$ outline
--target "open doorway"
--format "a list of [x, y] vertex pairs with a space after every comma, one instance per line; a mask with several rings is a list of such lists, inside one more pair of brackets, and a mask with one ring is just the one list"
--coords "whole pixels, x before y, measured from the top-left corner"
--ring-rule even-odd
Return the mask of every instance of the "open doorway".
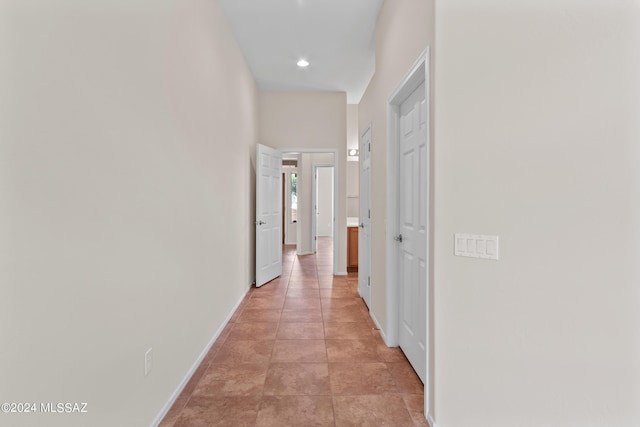
[[298, 210], [297, 193], [298, 171], [298, 164], [299, 160], [297, 154], [290, 154], [288, 153], [283, 155], [282, 170], [282, 192], [283, 196], [282, 201], [283, 211], [282, 209], [283, 245], [297, 245], [297, 230]]
[[282, 150], [283, 154], [283, 214], [282, 223], [285, 230], [284, 245], [295, 245], [297, 255], [307, 255], [316, 253], [318, 249], [318, 236], [322, 241], [323, 245], [331, 247], [332, 260], [331, 267], [334, 273], [336, 262], [335, 238], [337, 233], [335, 221], [337, 217], [337, 172], [336, 155], [334, 151], [300, 150]]

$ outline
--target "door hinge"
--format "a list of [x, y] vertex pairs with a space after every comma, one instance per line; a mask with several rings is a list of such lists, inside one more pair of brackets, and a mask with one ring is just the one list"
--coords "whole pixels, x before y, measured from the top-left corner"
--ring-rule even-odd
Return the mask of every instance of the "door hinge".
[[368, 284], [367, 284], [370, 288], [370, 284], [371, 282], [370, 277], [368, 277]]
[[370, 220], [371, 216], [371, 212], [369, 208], [368, 213], [368, 217]]

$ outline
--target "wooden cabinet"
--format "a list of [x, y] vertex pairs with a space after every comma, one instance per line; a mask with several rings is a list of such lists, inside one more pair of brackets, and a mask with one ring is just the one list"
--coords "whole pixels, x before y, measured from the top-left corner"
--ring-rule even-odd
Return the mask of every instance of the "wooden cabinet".
[[347, 267], [347, 272], [358, 272], [358, 227], [348, 227]]

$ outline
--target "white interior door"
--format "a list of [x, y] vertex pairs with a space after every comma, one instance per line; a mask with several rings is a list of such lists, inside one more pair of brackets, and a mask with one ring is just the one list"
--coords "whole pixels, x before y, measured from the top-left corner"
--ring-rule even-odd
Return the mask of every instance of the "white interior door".
[[399, 345], [424, 383], [426, 376], [426, 311], [427, 269], [427, 199], [428, 195], [427, 180], [427, 107], [425, 99], [425, 82], [414, 90], [400, 106], [399, 129], [399, 193], [398, 229], [401, 233], [397, 236], [399, 261], [398, 268], [399, 300]]
[[261, 286], [282, 274], [282, 247], [281, 243], [282, 229], [282, 187], [281, 183], [282, 153], [272, 148], [258, 144], [257, 146], [256, 165], [256, 286]]
[[371, 268], [370, 263], [371, 244], [370, 239], [370, 227], [371, 221], [370, 217], [371, 197], [370, 189], [371, 175], [371, 129], [369, 126], [361, 136], [359, 155], [360, 169], [359, 209], [360, 215], [360, 226], [358, 236], [358, 285], [359, 293], [369, 308], [370, 306], [371, 291], [370, 286], [370, 272]]

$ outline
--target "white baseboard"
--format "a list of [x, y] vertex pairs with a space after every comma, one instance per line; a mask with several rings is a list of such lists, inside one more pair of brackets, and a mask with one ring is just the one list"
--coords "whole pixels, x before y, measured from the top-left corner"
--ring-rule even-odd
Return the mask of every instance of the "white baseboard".
[[212, 337], [180, 383], [160, 412], [152, 423], [150, 427], [157, 427], [169, 411], [187, 384], [210, 350], [213, 345], [227, 325], [243, 300], [251, 287], [249, 286], [229, 314], [220, 327]]
[[387, 338], [385, 333], [376, 317], [374, 313], [370, 309], [369, 313], [377, 329], [378, 329], [381, 336], [386, 345], [389, 346]]
[[439, 427], [434, 420], [432, 414], [428, 414], [427, 419], [427, 421], [431, 427]]
[[344, 272], [338, 272], [334, 273], [334, 275], [339, 276], [346, 276], [349, 274], [346, 271]]

